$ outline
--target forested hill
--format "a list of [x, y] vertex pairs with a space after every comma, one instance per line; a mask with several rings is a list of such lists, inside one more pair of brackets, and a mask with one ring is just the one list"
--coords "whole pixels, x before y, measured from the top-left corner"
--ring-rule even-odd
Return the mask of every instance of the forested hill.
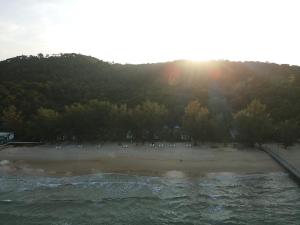
[[[2, 129], [16, 130], [20, 129], [24, 132], [18, 131], [24, 136], [25, 127], [32, 127], [42, 110], [50, 110], [57, 115], [62, 115], [76, 105], [84, 106], [91, 104], [91, 100], [101, 103], [105, 102], [120, 107], [126, 105], [126, 110], [133, 109], [146, 102], [165, 107], [168, 115], [163, 123], [169, 126], [181, 126], [186, 106], [193, 100], [197, 100], [202, 106], [207, 108], [211, 116], [223, 114], [234, 114], [247, 106], [253, 99], [257, 99], [264, 104], [274, 123], [286, 120], [293, 120], [300, 121], [300, 66], [279, 65], [273, 63], [217, 61], [203, 62], [179, 61], [160, 63], [133, 65], [129, 64], [125, 65], [105, 62], [92, 57], [76, 54], [65, 54], [45, 57], [41, 54], [37, 56], [21, 56], [5, 60], [0, 62], [0, 110], [2, 116], [1, 123]], [[22, 122], [22, 129], [7, 120], [8, 114], [13, 112]]]

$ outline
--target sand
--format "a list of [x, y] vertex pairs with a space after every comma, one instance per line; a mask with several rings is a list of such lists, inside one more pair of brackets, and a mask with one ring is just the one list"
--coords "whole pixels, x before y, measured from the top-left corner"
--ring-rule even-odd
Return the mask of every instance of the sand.
[[96, 144], [64, 145], [47, 145], [31, 147], [11, 147], [3, 149], [0, 153], [0, 174], [19, 174], [65, 176], [79, 175], [86, 174], [103, 172], [108, 173], [127, 173], [158, 176], [162, 175], [179, 176], [202, 176], [208, 173], [226, 172], [235, 173], [264, 173], [282, 171], [284, 170], [264, 152], [256, 149], [238, 149], [232, 146], [225, 147], [222, 145], [203, 145], [196, 147], [189, 147], [182, 143], [170, 144], [166, 143], [160, 144], [160, 147], [152, 147], [148, 144], [137, 146], [133, 144], [129, 144], [125, 147], [113, 143], [100, 146]]

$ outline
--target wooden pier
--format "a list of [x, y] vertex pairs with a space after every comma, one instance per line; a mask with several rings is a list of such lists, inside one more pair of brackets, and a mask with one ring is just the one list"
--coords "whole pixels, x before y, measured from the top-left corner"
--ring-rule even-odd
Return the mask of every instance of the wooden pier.
[[7, 143], [6, 143], [2, 145], [0, 145], [0, 151], [10, 146], [35, 146], [45, 144], [42, 142], [9, 142]]
[[269, 155], [278, 163], [293, 177], [296, 182], [300, 184], [300, 170], [293, 165], [277, 153], [269, 147], [267, 146], [263, 146], [261, 149], [267, 153]]

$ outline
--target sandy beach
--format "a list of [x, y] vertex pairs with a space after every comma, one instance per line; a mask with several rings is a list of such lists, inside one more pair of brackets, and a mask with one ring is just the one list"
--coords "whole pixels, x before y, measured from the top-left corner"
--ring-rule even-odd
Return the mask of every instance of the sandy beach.
[[196, 147], [190, 147], [183, 143], [170, 144], [166, 143], [152, 147], [148, 144], [140, 145], [129, 144], [124, 147], [115, 144], [95, 145], [88, 144], [72, 145], [46, 145], [31, 147], [11, 147], [3, 149], [0, 153], [0, 174], [20, 174], [65, 176], [78, 175], [102, 172], [111, 173], [128, 173], [158, 176], [162, 175], [179, 177], [184, 176], [202, 176], [209, 173], [262, 173], [282, 171], [282, 168], [265, 153], [256, 149], [238, 149], [232, 146], [225, 147], [222, 145], [217, 146], [203, 145]]

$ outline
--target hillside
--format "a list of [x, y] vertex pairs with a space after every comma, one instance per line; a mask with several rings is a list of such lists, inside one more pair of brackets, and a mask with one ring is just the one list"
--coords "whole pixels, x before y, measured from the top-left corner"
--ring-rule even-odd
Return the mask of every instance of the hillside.
[[[21, 56], [5, 60], [0, 62], [0, 111], [2, 115], [2, 129], [20, 130], [19, 137], [27, 137], [30, 129], [37, 119], [38, 112], [46, 109], [59, 116], [64, 114], [72, 106], [80, 104], [86, 106], [93, 100], [99, 103], [104, 102], [117, 106], [126, 106], [126, 111], [132, 109], [146, 101], [165, 108], [167, 113], [162, 124], [166, 124], [170, 127], [181, 126], [185, 108], [191, 101], [196, 100], [204, 107], [208, 108], [211, 116], [223, 114], [232, 115], [244, 108], [254, 99], [259, 99], [266, 107], [271, 116], [274, 123], [287, 120], [293, 120], [300, 121], [300, 66], [279, 65], [274, 63], [246, 62], [214, 61], [204, 62], [178, 61], [162, 63], [133, 65], [129, 64], [125, 65], [105, 62], [92, 57], [75, 54], [63, 54], [54, 56]], [[23, 123], [17, 128], [7, 124], [7, 115], [8, 111], [15, 111], [15, 116], [19, 116]], [[56, 127], [56, 133], [66, 133]]]

